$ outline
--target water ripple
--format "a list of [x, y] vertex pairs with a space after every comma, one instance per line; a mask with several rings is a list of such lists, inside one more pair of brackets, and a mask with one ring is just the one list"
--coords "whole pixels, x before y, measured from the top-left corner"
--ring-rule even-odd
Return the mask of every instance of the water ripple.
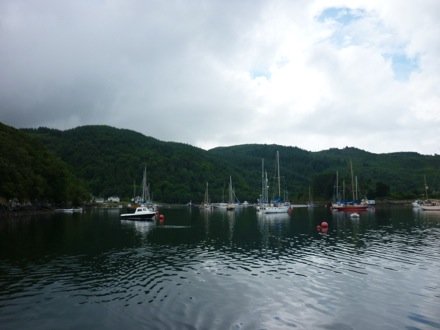
[[[272, 218], [241, 217], [238, 212], [233, 219], [219, 212], [203, 218], [194, 217], [192, 226], [138, 227], [130, 224], [114, 224], [107, 240], [86, 250], [82, 247], [84, 234], [66, 238], [70, 246], [54, 246], [56, 251], [43, 250], [42, 255], [24, 254], [27, 258], [0, 255], [0, 320], [6, 328], [56, 328], [57, 322], [67, 319], [72, 328], [84, 327], [118, 329], [122, 327], [162, 329], [308, 329], [312, 328], [337, 329], [377, 328], [378, 324], [390, 328], [439, 328], [440, 288], [438, 277], [440, 270], [440, 230], [435, 218], [429, 228], [426, 221], [414, 222], [410, 216], [405, 223], [404, 215], [382, 218], [370, 214], [356, 223], [341, 217], [330, 221], [328, 233], [317, 233], [315, 221], [327, 215], [301, 218], [299, 210], [293, 217]], [[358, 319], [359, 311], [372, 317]], [[72, 223], [67, 223], [71, 232], [76, 232]], [[389, 218], [400, 218], [390, 225]], [[85, 220], [84, 227], [95, 225]], [[11, 237], [0, 237], [12, 242]]]

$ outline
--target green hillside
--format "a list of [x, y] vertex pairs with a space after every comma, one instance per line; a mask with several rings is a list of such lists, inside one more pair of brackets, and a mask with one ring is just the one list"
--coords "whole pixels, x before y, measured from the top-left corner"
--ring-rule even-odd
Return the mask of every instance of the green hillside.
[[165, 142], [160, 141], [129, 130], [119, 129], [103, 126], [85, 126], [65, 131], [42, 128], [35, 130], [26, 130], [26, 132], [41, 139], [44, 144], [69, 164], [73, 173], [85, 181], [93, 195], [105, 197], [116, 195], [127, 199], [133, 196], [135, 184], [138, 188], [141, 183], [144, 167], [147, 167], [147, 175], [151, 190], [154, 199], [163, 202], [174, 202], [185, 203], [190, 200], [201, 201], [207, 180], [213, 188], [212, 196], [218, 198], [221, 194], [221, 185], [229, 176], [229, 171], [223, 161], [212, 156], [206, 151], [185, 144]]
[[89, 199], [89, 195], [83, 184], [69, 171], [68, 166], [45, 147], [38, 140], [23, 132], [0, 123], [0, 200], [3, 207], [19, 203], [22, 205], [30, 202], [34, 205], [51, 204], [79, 204], [83, 201]]
[[186, 144], [160, 141], [133, 131], [105, 126], [85, 126], [65, 131], [43, 128], [22, 130], [28, 134], [38, 138], [48, 148], [68, 164], [73, 174], [85, 182], [92, 195], [106, 197], [115, 195], [129, 199], [134, 194], [134, 182], [138, 187], [141, 183], [143, 170], [146, 165], [148, 179], [154, 199], [161, 202], [178, 203], [185, 203], [191, 200], [196, 204], [202, 201], [206, 183], [209, 182], [210, 196], [213, 202], [222, 201], [231, 174], [237, 197], [242, 201], [255, 202], [261, 192], [262, 158], [269, 178], [273, 178], [276, 152], [279, 150], [283, 191], [287, 191], [289, 199], [294, 202], [307, 201], [309, 186], [315, 200], [327, 201], [331, 198], [336, 178], [336, 172], [339, 172], [339, 184], [345, 183], [348, 195], [351, 184], [350, 161], [352, 161], [354, 173], [357, 178], [361, 194], [373, 198], [417, 198], [424, 194], [424, 175], [430, 188], [429, 192], [431, 197], [439, 196], [440, 186], [440, 155], [430, 156], [404, 152], [385, 154], [375, 154], [354, 148], [334, 149], [317, 152], [310, 152], [294, 147], [254, 144], [215, 148], [207, 151]]

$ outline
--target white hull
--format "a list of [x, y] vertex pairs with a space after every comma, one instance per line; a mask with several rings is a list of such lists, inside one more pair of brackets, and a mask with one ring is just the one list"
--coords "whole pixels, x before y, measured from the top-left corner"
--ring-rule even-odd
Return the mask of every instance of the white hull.
[[225, 203], [217, 203], [219, 204], [215, 204], [211, 205], [213, 206], [213, 208], [221, 209], [225, 209], [227, 208], [227, 204]]
[[121, 219], [126, 220], [149, 220], [151, 221], [156, 214], [156, 212], [149, 209], [145, 207], [137, 207], [134, 213], [130, 213], [122, 214], [120, 215]]
[[423, 205], [421, 206], [422, 210], [427, 211], [440, 211], [440, 205]]
[[267, 214], [282, 213], [287, 213], [290, 207], [288, 206], [283, 205], [279, 206], [267, 206], [263, 208], [260, 209], [260, 212]]
[[55, 212], [74, 213], [81, 213], [83, 212], [83, 208], [71, 208], [69, 209], [56, 209]]
[[414, 208], [419, 208], [423, 205], [423, 201], [419, 200], [417, 200], [413, 202], [412, 205]]

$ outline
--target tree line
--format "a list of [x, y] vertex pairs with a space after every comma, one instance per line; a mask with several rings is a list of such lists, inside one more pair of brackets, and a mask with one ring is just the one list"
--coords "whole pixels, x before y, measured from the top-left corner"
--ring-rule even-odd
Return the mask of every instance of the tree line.
[[280, 169], [283, 194], [292, 202], [303, 202], [309, 200], [309, 191], [314, 201], [329, 201], [332, 196], [338, 172], [339, 184], [345, 184], [348, 194], [351, 184], [350, 161], [357, 180], [360, 194], [369, 198], [410, 199], [420, 198], [425, 193], [424, 176], [428, 182], [430, 197], [438, 197], [440, 189], [440, 156], [406, 152], [375, 154], [351, 147], [312, 152], [295, 147], [264, 144], [250, 144], [215, 148], [207, 151], [187, 144], [161, 141], [134, 131], [101, 125], [83, 126], [64, 131], [46, 128], [19, 130], [0, 124], [1, 141], [0, 170], [2, 183], [0, 195], [5, 201], [15, 198], [21, 200], [56, 203], [77, 203], [88, 200], [91, 195], [99, 197], [117, 196], [127, 200], [139, 191], [145, 166], [153, 200], [164, 203], [200, 203], [203, 199], [206, 183], [209, 182], [209, 196], [214, 203], [225, 199], [228, 183], [231, 175], [236, 195], [240, 201], [255, 202], [261, 193], [263, 161], [270, 183], [275, 173], [275, 157], [277, 150], [280, 155]]

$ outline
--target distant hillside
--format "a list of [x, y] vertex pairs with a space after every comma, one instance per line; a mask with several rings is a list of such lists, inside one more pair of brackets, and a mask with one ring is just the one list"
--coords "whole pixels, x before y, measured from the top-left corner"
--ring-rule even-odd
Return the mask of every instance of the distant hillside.
[[[426, 176], [431, 197], [440, 196], [440, 155], [429, 156], [406, 152], [385, 154], [376, 154], [353, 148], [333, 149], [317, 152], [310, 152], [298, 148], [275, 145], [239, 145], [241, 146], [225, 147], [213, 149], [209, 152], [240, 167], [247, 168], [255, 163], [260, 164], [263, 157], [269, 174], [273, 172], [274, 159], [277, 149], [280, 153], [282, 172], [287, 181], [286, 189], [294, 200], [307, 200], [309, 187], [312, 193], [312, 197], [320, 200], [331, 199], [336, 181], [336, 175], [338, 171], [339, 185], [345, 184], [347, 195], [351, 193], [351, 181], [350, 162], [352, 162], [354, 175], [357, 179], [359, 189], [362, 195], [371, 198], [396, 198], [401, 199], [421, 197], [424, 193], [424, 176]], [[267, 156], [273, 154], [273, 159]], [[253, 184], [258, 184], [254, 180]]]
[[230, 174], [238, 197], [242, 201], [255, 202], [261, 192], [262, 158], [269, 178], [273, 178], [276, 152], [279, 151], [283, 188], [288, 194], [289, 199], [294, 202], [308, 200], [309, 186], [314, 199], [324, 201], [331, 199], [337, 171], [341, 185], [345, 182], [348, 195], [351, 184], [350, 167], [350, 160], [362, 194], [372, 198], [417, 198], [424, 194], [423, 179], [425, 175], [430, 187], [430, 194], [439, 196], [440, 186], [440, 155], [428, 156], [412, 153], [375, 154], [354, 148], [334, 149], [317, 152], [310, 152], [294, 147], [254, 144], [215, 148], [208, 151], [185, 144], [160, 141], [133, 131], [105, 126], [83, 126], [74, 129], [63, 131], [44, 128], [22, 130], [28, 134], [38, 138], [47, 147], [68, 164], [72, 172], [86, 183], [90, 191], [96, 196], [106, 197], [114, 195], [129, 199], [134, 193], [134, 182], [137, 187], [141, 184], [143, 168], [147, 166], [147, 174], [154, 199], [161, 202], [178, 203], [185, 203], [191, 200], [196, 204], [202, 201], [206, 183], [209, 182], [209, 191], [212, 202], [224, 200]]
[[29, 202], [36, 204], [79, 204], [85, 200], [89, 200], [89, 195], [80, 181], [69, 171], [68, 166], [45, 147], [38, 140], [23, 132], [0, 123], [0, 196], [2, 206], [9, 205], [11, 200], [15, 200], [21, 204]]
[[24, 131], [39, 138], [45, 145], [69, 164], [73, 173], [84, 180], [92, 193], [96, 196], [106, 197], [116, 195], [125, 198], [130, 198], [141, 184], [144, 167], [147, 167], [147, 175], [151, 190], [154, 199], [164, 202], [175, 202], [186, 203], [191, 200], [201, 202], [207, 180], [212, 188], [212, 197], [221, 198], [221, 188], [224, 181], [229, 178], [229, 172], [225, 163], [220, 159], [213, 158], [208, 152], [188, 145], [177, 143], [163, 142], [130, 130], [118, 129], [106, 126], [85, 126], [65, 131], [42, 128]]

